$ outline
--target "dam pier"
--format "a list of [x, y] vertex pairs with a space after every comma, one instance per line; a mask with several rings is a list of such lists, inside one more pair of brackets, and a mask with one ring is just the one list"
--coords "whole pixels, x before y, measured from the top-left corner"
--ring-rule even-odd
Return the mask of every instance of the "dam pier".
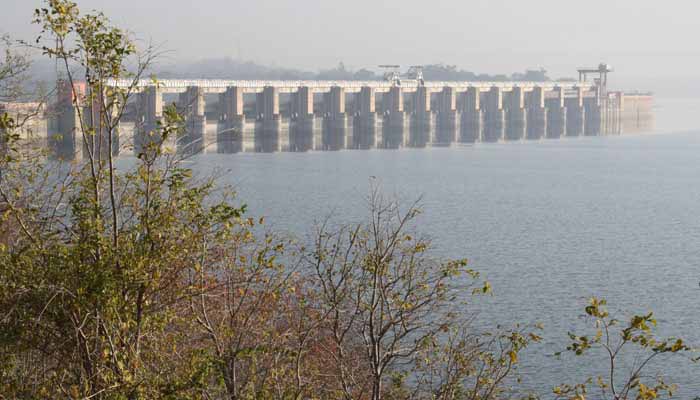
[[[173, 102], [184, 116], [186, 132], [173, 143], [179, 151], [191, 153], [214, 151], [220, 153], [368, 149], [392, 149], [508, 141], [535, 140], [582, 136], [619, 135], [631, 116], [625, 112], [626, 100], [635, 107], [638, 123], [640, 106], [644, 115], [650, 114], [651, 95], [627, 95], [621, 92], [607, 92], [603, 78], [589, 82], [583, 79], [573, 82], [471, 82], [407, 80], [403, 81], [283, 81], [204, 80], [139, 81], [121, 123], [119, 143], [133, 143], [132, 150], [127, 146], [113, 146], [113, 154], [138, 152], [163, 117], [164, 104]], [[77, 106], [68, 100], [70, 94], [59, 94], [56, 115], [49, 124], [48, 138], [60, 155], [80, 155], [81, 139], [76, 124]], [[109, 86], [128, 87], [134, 82], [110, 81]]]

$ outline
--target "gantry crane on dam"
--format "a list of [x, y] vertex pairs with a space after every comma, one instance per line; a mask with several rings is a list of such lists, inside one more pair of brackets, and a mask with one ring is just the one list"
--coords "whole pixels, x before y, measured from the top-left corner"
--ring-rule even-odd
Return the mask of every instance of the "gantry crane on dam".
[[383, 79], [388, 82], [392, 82], [395, 86], [401, 86], [403, 82], [416, 86], [425, 86], [425, 81], [423, 75], [423, 65], [416, 65], [410, 66], [407, 72], [402, 75], [399, 70], [401, 65], [379, 65], [378, 67], [387, 71], [383, 75]]
[[587, 82], [587, 78], [588, 74], [598, 74], [598, 78], [594, 78], [594, 84], [601, 88], [602, 93], [605, 93], [607, 86], [607, 74], [614, 71], [610, 65], [605, 63], [600, 63], [597, 68], [578, 68], [579, 78], [579, 82], [583, 83]]

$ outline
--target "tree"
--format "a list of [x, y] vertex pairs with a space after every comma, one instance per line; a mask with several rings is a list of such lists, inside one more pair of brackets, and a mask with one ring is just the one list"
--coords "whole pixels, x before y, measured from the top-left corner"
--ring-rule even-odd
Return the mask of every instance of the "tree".
[[292, 321], [292, 313], [289, 302], [293, 287], [293, 266], [281, 264], [289, 243], [268, 232], [262, 240], [257, 239], [254, 230], [262, 228], [263, 219], [256, 222], [251, 218], [238, 221], [236, 230], [225, 236], [226, 242], [219, 246], [208, 246], [216, 249], [216, 262], [212, 262], [212, 257], [197, 265], [196, 273], [192, 275], [190, 284], [196, 291], [197, 295], [191, 298], [189, 314], [199, 329], [195, 335], [214, 366], [214, 377], [223, 384], [221, 388], [211, 387], [212, 392], [224, 398], [236, 399], [269, 398], [278, 393], [278, 398], [289, 398], [292, 385], [284, 376], [291, 378], [289, 338]]
[[[209, 253], [210, 237], [224, 238], [231, 225], [240, 218], [245, 207], [236, 207], [226, 198], [212, 201], [213, 180], [198, 181], [162, 148], [165, 140], [181, 131], [181, 118], [172, 106], [167, 108], [163, 119], [149, 135], [153, 140], [139, 155], [135, 169], [117, 170], [110, 151], [125, 105], [154, 55], [149, 49], [140, 54], [126, 32], [111, 26], [102, 13], [81, 15], [75, 3], [64, 0], [50, 0], [34, 16], [43, 31], [35, 46], [61, 63], [73, 92], [77, 82], [73, 67], [78, 66], [89, 89], [86, 97], [72, 99], [79, 112], [80, 131], [86, 144], [87, 161], [78, 165], [29, 164], [20, 158], [8, 161], [0, 181], [0, 192], [5, 210], [0, 228], [15, 227], [18, 234], [0, 248], [0, 354], [3, 358], [0, 373], [0, 392], [9, 397], [112, 398], [148, 398], [193, 395], [203, 388], [208, 362], [191, 348], [181, 348], [185, 321], [180, 312], [194, 292], [188, 284], [195, 268]], [[107, 81], [122, 78], [132, 83], [125, 89], [113, 88]]]
[[0, 35], [0, 43], [2, 46], [2, 53], [0, 56], [0, 102], [15, 101], [23, 96], [24, 90], [22, 83], [26, 80], [30, 64], [27, 55], [17, 51], [11, 39], [8, 35]]
[[550, 80], [545, 69], [540, 69], [538, 70], [527, 70], [523, 73], [514, 73], [511, 77], [512, 80], [517, 81], [540, 82], [545, 82]]
[[367, 80], [365, 81], [377, 80], [381, 79], [378, 75], [374, 73], [374, 72], [364, 68], [354, 72], [353, 77], [354, 80]]
[[[2, 53], [0, 56], [0, 153], [5, 157], [17, 157], [17, 147], [19, 140], [19, 131], [29, 118], [34, 116], [30, 113], [18, 119], [16, 115], [12, 115], [7, 108], [6, 103], [21, 100], [25, 94], [25, 89], [23, 85], [27, 78], [27, 73], [30, 67], [30, 63], [26, 54], [18, 52], [9, 36], [5, 35], [0, 35], [0, 46], [2, 46]], [[0, 175], [2, 172], [2, 165], [0, 165]]]
[[[652, 313], [635, 315], [624, 325], [610, 316], [606, 308], [607, 303], [604, 299], [592, 298], [585, 310], [586, 317], [594, 322], [595, 334], [580, 336], [570, 332], [571, 344], [567, 347], [567, 351], [579, 357], [596, 350], [605, 356], [605, 372], [595, 378], [589, 378], [584, 383], [562, 385], [554, 388], [553, 391], [557, 399], [583, 400], [587, 398], [591, 386], [598, 389], [599, 393], [595, 398], [617, 400], [625, 400], [629, 399], [646, 400], [661, 398], [666, 395], [671, 397], [675, 389], [674, 385], [668, 383], [662, 375], [652, 380], [643, 374], [655, 358], [664, 355], [678, 355], [691, 350], [681, 338], [658, 338], [653, 334], [657, 323]], [[635, 362], [624, 362], [628, 352], [637, 354]]]
[[[497, 336], [482, 344], [475, 339], [484, 338], [469, 330], [465, 319], [468, 312], [460, 298], [470, 286], [478, 282], [478, 273], [466, 268], [467, 260], [440, 261], [429, 256], [430, 241], [409, 234], [409, 228], [420, 212], [414, 205], [403, 211], [396, 202], [386, 201], [375, 187], [369, 198], [370, 217], [367, 224], [346, 226], [334, 231], [322, 226], [316, 236], [316, 243], [307, 261], [314, 272], [312, 280], [317, 288], [320, 313], [327, 316], [319, 331], [322, 336], [330, 338], [330, 343], [323, 348], [332, 362], [326, 373], [336, 378], [335, 394], [344, 399], [369, 398], [376, 400], [384, 398], [457, 398], [492, 399], [501, 392], [503, 380], [517, 364], [517, 353], [536, 337], [514, 332]], [[471, 293], [487, 293], [491, 290], [487, 282], [482, 282]], [[490, 353], [491, 344], [502, 343], [500, 354]], [[474, 386], [467, 388], [473, 377]]]
[[450, 400], [461, 399], [484, 400], [510, 398], [523, 394], [518, 389], [511, 386], [512, 381], [518, 381], [514, 376], [519, 362], [520, 352], [533, 343], [538, 343], [542, 338], [535, 332], [543, 328], [537, 326], [531, 327], [516, 326], [511, 329], [498, 328], [493, 332], [476, 332], [467, 324], [450, 326], [448, 334], [440, 341], [434, 343], [425, 350], [415, 366], [413, 376], [417, 383], [410, 397], [415, 398]]

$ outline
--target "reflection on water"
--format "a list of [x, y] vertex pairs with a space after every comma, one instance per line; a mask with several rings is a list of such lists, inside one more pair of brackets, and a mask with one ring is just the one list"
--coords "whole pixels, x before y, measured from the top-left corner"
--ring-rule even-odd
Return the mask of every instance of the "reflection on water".
[[[543, 112], [519, 110], [507, 112], [503, 110], [473, 115], [455, 112], [442, 114], [428, 113], [421, 115], [403, 112], [362, 115], [334, 115], [299, 117], [294, 116], [290, 118], [277, 116], [271, 120], [243, 116], [231, 121], [215, 121], [203, 116], [187, 116], [185, 123], [185, 131], [177, 140], [174, 147], [183, 154], [213, 153], [228, 154], [247, 152], [265, 153], [284, 152], [333, 151], [349, 149], [388, 149], [454, 146], [479, 142], [492, 142], [555, 139], [565, 136], [597, 135], [597, 131], [585, 128], [580, 113], [565, 110], [561, 116], [553, 108]], [[152, 132], [157, 126], [157, 122], [127, 122], [121, 123], [119, 142], [121, 146], [116, 153], [126, 155], [137, 153], [146, 144], [155, 139], [150, 136], [145, 136], [143, 132]], [[623, 115], [623, 125], [601, 126], [602, 131], [608, 134], [633, 134], [655, 132], [655, 113], [642, 113], [630, 111]], [[54, 135], [49, 141], [53, 154], [63, 159], [67, 159], [74, 155], [81, 157], [82, 141], [75, 128], [55, 125], [47, 129], [52, 132], [66, 130], [73, 133]], [[638, 109], [630, 105], [629, 110]]]

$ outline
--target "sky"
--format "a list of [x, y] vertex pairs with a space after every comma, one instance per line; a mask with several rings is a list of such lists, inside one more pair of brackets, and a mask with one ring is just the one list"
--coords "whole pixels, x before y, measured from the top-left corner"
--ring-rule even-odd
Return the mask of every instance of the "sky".
[[[700, 4], [697, 0], [589, 0], [585, 1], [555, 0], [187, 0], [76, 0], [82, 10], [98, 9], [104, 12], [119, 26], [130, 30], [140, 39], [157, 43], [169, 51], [167, 57], [174, 61], [229, 57], [277, 66], [315, 70], [333, 67], [341, 61], [353, 69], [374, 68], [380, 64], [416, 65], [442, 62], [480, 73], [510, 73], [531, 68], [545, 68], [553, 77], [574, 76], [576, 68], [606, 62], [616, 69], [611, 81], [625, 88], [634, 85], [643, 90], [651, 89], [661, 81], [668, 85], [700, 87], [700, 49], [698, 45]], [[30, 24], [32, 10], [42, 4], [42, 0], [0, 0], [4, 6], [0, 12], [0, 30], [22, 39], [34, 36], [37, 28]]]

